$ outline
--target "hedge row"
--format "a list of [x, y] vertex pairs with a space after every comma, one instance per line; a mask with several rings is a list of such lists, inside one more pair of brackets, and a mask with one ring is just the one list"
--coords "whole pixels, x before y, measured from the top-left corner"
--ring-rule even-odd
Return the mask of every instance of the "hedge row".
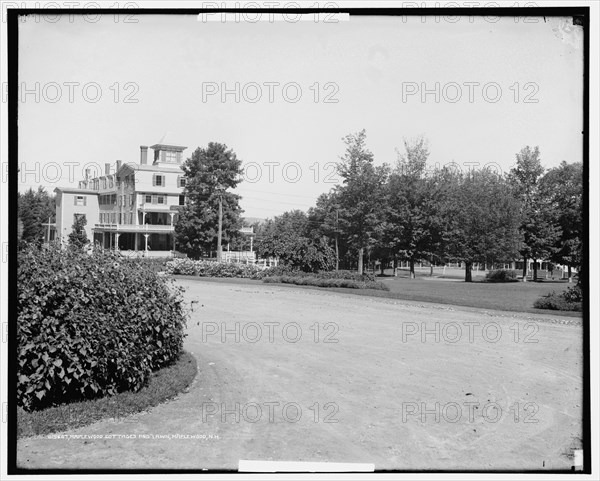
[[171, 274], [190, 275], [204, 277], [255, 278], [261, 272], [261, 268], [251, 264], [223, 263], [208, 261], [185, 259], [181, 258], [172, 260], [166, 263], [166, 270]]
[[129, 390], [137, 391], [145, 385], [151, 372], [175, 361], [182, 349], [186, 319], [181, 289], [175, 287], [164, 277], [160, 276], [141, 261], [120, 258], [109, 252], [96, 252], [90, 255], [75, 250], [56, 247], [39, 250], [31, 246], [18, 253], [18, 296], [17, 313], [18, 379], [17, 391], [18, 405], [29, 411], [72, 401], [94, 398]]
[[306, 275], [298, 276], [287, 276], [271, 276], [262, 278], [264, 283], [281, 283], [322, 287], [338, 287], [360, 289], [366, 289], [389, 290], [389, 289], [385, 284], [374, 281], [358, 281], [349, 279], [337, 278], [322, 278], [315, 276]]
[[293, 270], [287, 266], [279, 266], [266, 269], [258, 273], [258, 278], [272, 277], [275, 276], [298, 277], [308, 277], [320, 279], [343, 279], [361, 282], [374, 282], [376, 277], [372, 274], [360, 274], [355, 271], [344, 270], [332, 271], [321, 271], [317, 273], [309, 273], [297, 270]]

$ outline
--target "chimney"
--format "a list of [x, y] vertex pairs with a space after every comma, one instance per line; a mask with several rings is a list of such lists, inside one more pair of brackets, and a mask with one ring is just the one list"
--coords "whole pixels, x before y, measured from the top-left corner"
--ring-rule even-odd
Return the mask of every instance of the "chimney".
[[105, 163], [105, 175], [109, 175], [110, 173], [110, 163]]
[[86, 170], [85, 168], [85, 181], [87, 182], [89, 178], [90, 170], [88, 167]]
[[146, 146], [140, 146], [140, 153], [141, 155], [140, 160], [140, 164], [145, 165], [147, 164], [147, 157], [148, 147]]
[[122, 163], [122, 161], [121, 160], [117, 160], [116, 163], [116, 171], [118, 172], [121, 167]]

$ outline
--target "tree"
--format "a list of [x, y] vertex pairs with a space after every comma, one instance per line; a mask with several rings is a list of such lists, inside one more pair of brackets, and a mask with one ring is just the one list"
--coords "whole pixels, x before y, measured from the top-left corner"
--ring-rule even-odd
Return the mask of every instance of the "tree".
[[450, 186], [450, 194], [443, 208], [443, 215], [446, 220], [444, 251], [448, 257], [465, 263], [465, 282], [472, 282], [471, 268], [474, 262], [503, 262], [513, 259], [517, 251], [519, 239], [520, 203], [513, 195], [509, 183], [497, 174], [486, 170], [464, 173], [447, 174], [446, 179]]
[[317, 199], [315, 207], [311, 207], [308, 212], [308, 219], [312, 233], [312, 237], [323, 237], [328, 239], [334, 250], [336, 259], [335, 270], [339, 270], [340, 262], [340, 251], [347, 252], [347, 246], [342, 237], [342, 232], [339, 221], [340, 205], [339, 193], [335, 187], [328, 193], [321, 194]]
[[68, 237], [68, 241], [70, 246], [76, 249], [83, 249], [89, 242], [85, 229], [87, 222], [85, 215], [76, 215], [72, 227], [72, 231]]
[[261, 225], [257, 235], [255, 244], [257, 253], [261, 257], [277, 257], [285, 265], [307, 272], [315, 272], [321, 270], [331, 270], [335, 264], [335, 253], [322, 236], [314, 235], [316, 231], [310, 227], [310, 223], [306, 214], [298, 209], [283, 214]]
[[55, 217], [55, 197], [48, 194], [41, 185], [35, 192], [31, 187], [23, 194], [18, 193], [18, 218], [21, 222], [22, 229], [21, 234], [21, 241], [27, 243], [42, 244], [46, 235], [46, 229], [42, 224]]
[[534, 259], [534, 279], [537, 279], [537, 260], [541, 259], [552, 254], [552, 246], [555, 242], [559, 233], [551, 221], [551, 213], [546, 201], [540, 197], [539, 188], [539, 181], [544, 172], [540, 157], [539, 147], [532, 148], [526, 145], [516, 156], [517, 162], [514, 168], [510, 171], [509, 176], [515, 196], [521, 201], [521, 221], [520, 230], [522, 238], [522, 245], [519, 251], [523, 259], [523, 281], [526, 282], [527, 274], [527, 264], [529, 259]]
[[187, 201], [180, 212], [175, 229], [175, 235], [179, 250], [195, 257], [215, 251], [217, 246], [218, 218], [219, 201], [222, 199], [223, 216], [222, 221], [224, 243], [232, 241], [240, 235], [239, 230], [242, 224], [241, 216], [242, 210], [239, 204], [240, 196], [227, 191], [227, 189], [234, 189], [241, 180], [241, 162], [233, 151], [223, 144], [210, 142], [207, 148], [198, 147], [182, 166], [186, 180], [184, 192]]
[[[547, 199], [555, 216], [554, 223], [560, 227], [561, 233], [557, 239], [550, 259], [558, 264], [567, 265], [568, 269], [568, 278], [571, 279], [571, 272], [573, 265], [580, 271], [582, 266], [583, 240], [583, 165], [579, 163], [568, 164], [564, 160], [559, 166], [549, 170], [540, 180], [540, 191], [543, 198]], [[579, 281], [583, 278], [580, 274]]]
[[383, 223], [385, 215], [384, 204], [384, 185], [389, 172], [389, 167], [385, 164], [379, 168], [373, 165], [373, 154], [366, 146], [366, 132], [364, 128], [360, 133], [347, 135], [343, 140], [346, 145], [346, 151], [338, 165], [338, 172], [344, 180], [338, 191], [340, 204], [339, 217], [339, 227], [342, 231], [347, 242], [357, 255], [358, 265], [358, 272], [363, 273], [364, 250], [377, 244], [377, 237], [382, 234]]
[[391, 175], [387, 186], [388, 194], [388, 204], [386, 237], [393, 250], [409, 261], [411, 279], [415, 277], [414, 264], [418, 260], [426, 256], [431, 262], [437, 256], [441, 246], [444, 224], [440, 209], [447, 186], [441, 179], [441, 172], [427, 173], [426, 164], [429, 154], [427, 142], [422, 136], [412, 141], [404, 141], [405, 153], [398, 153], [398, 162], [395, 169]]

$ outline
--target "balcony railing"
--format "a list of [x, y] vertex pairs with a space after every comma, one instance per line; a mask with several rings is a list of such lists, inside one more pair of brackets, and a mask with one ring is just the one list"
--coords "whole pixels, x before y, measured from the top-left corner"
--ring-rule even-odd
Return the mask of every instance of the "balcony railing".
[[146, 232], [150, 231], [173, 232], [175, 227], [171, 225], [155, 224], [145, 224], [141, 225], [127, 224], [105, 223], [96, 223], [93, 228], [106, 231], [112, 231], [119, 232], [117, 231], [132, 232]]

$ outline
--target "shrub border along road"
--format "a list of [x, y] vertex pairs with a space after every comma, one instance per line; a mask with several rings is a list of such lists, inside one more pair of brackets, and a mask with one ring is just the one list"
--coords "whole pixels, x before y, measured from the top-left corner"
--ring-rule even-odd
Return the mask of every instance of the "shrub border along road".
[[112, 396], [66, 404], [37, 411], [27, 412], [19, 407], [17, 413], [18, 438], [49, 434], [85, 426], [101, 420], [113, 418], [117, 419], [149, 409], [177, 396], [191, 384], [197, 373], [197, 365], [195, 357], [184, 350], [178, 360], [172, 365], [158, 370], [151, 374], [148, 385], [137, 392], [125, 391]]
[[[549, 314], [553, 316], [582, 317], [582, 313], [574, 311], [560, 311], [534, 308], [532, 304], [531, 308], [514, 308], [509, 304], [505, 304], [501, 307], [488, 304], [481, 296], [474, 296], [467, 302], [454, 296], [445, 296], [443, 292], [434, 289], [434, 284], [429, 292], [419, 294], [400, 292], [392, 290], [388, 291], [369, 289], [338, 288], [334, 287], [322, 288], [308, 285], [278, 284], [272, 283], [273, 286], [302, 289], [313, 289], [330, 292], [337, 292], [347, 294], [401, 300], [441, 304], [469, 308], [510, 312], [541, 314]], [[184, 275], [173, 275], [175, 279], [185, 279], [206, 282], [227, 283], [245, 285], [253, 285], [262, 284], [260, 280], [244, 278], [215, 278]], [[474, 282], [475, 285], [487, 285], [490, 290], [497, 289], [498, 283]], [[394, 282], [393, 278], [379, 278], [385, 279], [385, 283]], [[469, 283], [460, 283], [468, 288]], [[514, 285], [512, 282], [507, 285]]]

